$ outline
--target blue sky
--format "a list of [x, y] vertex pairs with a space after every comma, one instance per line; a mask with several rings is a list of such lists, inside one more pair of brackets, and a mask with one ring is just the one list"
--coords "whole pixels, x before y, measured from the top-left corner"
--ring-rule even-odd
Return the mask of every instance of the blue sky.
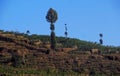
[[46, 21], [45, 17], [49, 8], [52, 8], [56, 10], [58, 14], [58, 19], [55, 24], [55, 31], [57, 36], [64, 36], [65, 28], [64, 29], [64, 24], [67, 24], [68, 28], [68, 36], [72, 38], [78, 38], [82, 40], [90, 41], [95, 42], [99, 42], [99, 33], [102, 33], [103, 35], [104, 45], [110, 45], [119, 46], [120, 44], [120, 34], [119, 36], [120, 28], [120, 0], [0, 0], [0, 29], [12, 31], [26, 32], [26, 30], [30, 30], [31, 34], [40, 34], [49, 35], [50, 33], [50, 24]]

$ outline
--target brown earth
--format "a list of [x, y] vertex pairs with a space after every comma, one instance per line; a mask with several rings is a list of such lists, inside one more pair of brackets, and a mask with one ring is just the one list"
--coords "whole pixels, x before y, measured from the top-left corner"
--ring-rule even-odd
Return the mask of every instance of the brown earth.
[[[0, 34], [0, 63], [4, 63], [6, 59], [11, 59], [13, 53], [19, 56], [25, 56], [25, 62], [26, 66], [36, 69], [46, 70], [47, 69], [55, 69], [59, 71], [73, 71], [81, 73], [89, 73], [87, 74], [96, 73], [103, 73], [108, 75], [109, 76], [111, 74], [120, 74], [120, 54], [107, 54], [103, 55], [99, 54], [69, 54], [68, 52], [71, 50], [73, 50], [73, 48], [61, 48], [56, 50], [58, 51], [53, 51], [48, 48], [43, 47], [41, 47], [45, 45], [41, 44], [39, 45], [41, 46], [36, 46], [33, 44], [31, 44], [30, 40], [26, 38], [22, 37], [17, 37], [17, 39], [15, 35], [5, 35]], [[10, 63], [12, 63], [12, 61], [7, 61], [5, 64], [12, 66]], [[50, 54], [46, 54], [47, 50], [50, 50]]]

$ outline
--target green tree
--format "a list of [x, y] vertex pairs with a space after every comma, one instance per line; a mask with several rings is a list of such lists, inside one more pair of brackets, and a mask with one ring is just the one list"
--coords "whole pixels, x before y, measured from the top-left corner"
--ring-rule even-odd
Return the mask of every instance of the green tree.
[[100, 41], [99, 39], [101, 45], [102, 43], [103, 45], [103, 38], [102, 40], [103, 34], [101, 32], [99, 35], [100, 37]]
[[56, 40], [54, 31], [55, 29], [54, 24], [58, 18], [57, 13], [54, 9], [50, 8], [46, 16], [47, 21], [51, 23], [50, 25], [51, 35], [51, 49], [55, 49], [56, 47]]
[[102, 43], [103, 45], [103, 40], [102, 39], [99, 40], [101, 45]]
[[65, 24], [65, 44], [67, 48], [68, 46], [68, 36], [67, 38], [68, 34], [67, 29], [67, 24]]
[[56, 40], [54, 31], [52, 31], [51, 34], [51, 44], [52, 42], [51, 47], [53, 49], [55, 49], [56, 45]]
[[65, 24], [65, 36], [67, 40], [68, 31], [67, 33], [67, 24]]
[[99, 35], [102, 39], [103, 35], [101, 32]]

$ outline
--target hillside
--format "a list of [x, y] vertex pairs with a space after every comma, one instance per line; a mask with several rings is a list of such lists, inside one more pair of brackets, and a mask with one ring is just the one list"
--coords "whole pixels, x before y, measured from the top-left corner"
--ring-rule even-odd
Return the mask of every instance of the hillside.
[[[102, 45], [91, 42], [83, 41], [78, 39], [70, 38], [69, 38], [66, 43], [66, 39], [63, 37], [57, 37], [57, 49], [54, 51], [49, 48], [50, 47], [50, 43], [49, 36], [41, 35], [29, 35], [20, 33], [10, 32], [5, 32], [1, 31], [0, 34], [0, 74], [6, 76], [51, 76], [70, 76], [68, 75], [75, 76], [111, 76], [109, 75], [115, 76], [119, 76], [120, 74], [120, 52], [119, 54], [120, 49], [119, 47], [107, 46], [102, 46]], [[98, 49], [100, 50], [100, 54], [96, 53], [91, 54], [90, 50], [94, 48], [94, 49]], [[48, 51], [50, 51], [49, 55], [48, 52]]]

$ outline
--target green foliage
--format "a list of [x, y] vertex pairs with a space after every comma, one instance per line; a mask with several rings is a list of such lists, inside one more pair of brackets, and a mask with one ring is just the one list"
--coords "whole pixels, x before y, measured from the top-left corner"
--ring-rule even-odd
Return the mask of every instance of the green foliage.
[[[75, 51], [73, 51], [78, 53], [80, 51], [88, 51], [93, 48], [96, 48], [100, 50], [102, 52], [100, 53], [106, 54], [111, 53], [115, 53], [116, 51], [120, 52], [120, 47], [118, 46], [119, 47], [112, 46], [108, 46], [100, 45], [100, 44], [95, 42], [85, 41], [74, 38], [68, 38], [67, 41], [68, 42], [66, 45], [66, 38], [64, 37], [55, 37], [57, 41], [57, 43], [61, 43], [62, 45], [62, 47], [73, 47], [75, 45], [79, 48]], [[50, 36], [46, 35], [39, 35], [35, 34], [29, 35], [22, 33], [16, 32], [18, 33], [11, 31], [12, 32], [6, 31], [7, 32], [2, 32], [4, 33], [15, 34], [24, 36], [28, 38], [29, 39], [31, 40], [29, 41], [40, 40], [44, 43], [49, 42], [51, 42], [51, 40]]]
[[73, 72], [62, 72], [51, 69], [45, 70], [40, 70], [29, 68], [16, 68], [9, 66], [7, 66], [3, 65], [5, 66], [0, 66], [0, 72], [1, 74], [5, 74], [5, 76], [83, 76], [86, 74], [82, 74], [78, 73], [71, 71]]
[[[65, 71], [64, 71], [60, 69], [60, 71], [56, 70], [59, 68], [44, 70], [39, 67], [40, 66], [44, 66], [42, 67], [46, 66], [44, 65], [49, 66], [48, 64], [50, 64], [49, 62], [44, 59], [48, 59], [47, 58], [43, 59], [47, 62], [43, 63], [34, 61], [34, 58], [32, 57], [38, 58], [32, 55], [29, 56], [29, 54], [26, 58], [30, 58], [26, 60], [27, 61], [29, 61], [29, 60], [30, 59], [30, 63], [26, 63], [26, 65], [22, 65], [23, 61], [21, 60], [24, 58], [15, 54], [13, 54], [12, 57], [13, 63], [15, 67], [10, 66], [5, 64], [0, 63], [0, 73], [5, 74], [8, 76], [27, 76], [25, 75], [30, 76], [34, 75], [43, 76], [85, 76], [84, 71], [85, 73], [86, 69], [83, 69], [84, 72], [76, 72], [75, 73], [74, 68], [72, 70], [68, 71], [69, 69]], [[110, 50], [112, 53], [116, 51], [120, 51], [120, 47], [108, 46], [104, 46], [93, 42], [85, 41], [73, 38], [69, 38], [68, 40], [68, 44], [66, 44], [65, 45], [65, 39], [67, 38], [61, 37], [56, 37], [57, 41], [57, 42], [62, 44], [62, 47], [66, 47], [66, 45], [69, 47], [73, 47], [75, 45], [79, 46], [77, 47], [79, 48], [75, 51], [72, 52], [74, 52], [79, 51], [77, 52], [83, 51], [87, 51], [93, 48], [97, 48], [101, 50], [103, 52], [101, 53], [106, 53], [106, 50]], [[20, 34], [30, 39], [31, 40], [41, 40], [43, 42], [50, 42], [51, 40], [50, 41], [50, 36], [44, 35], [35, 35], [37, 34], [32, 35]], [[98, 72], [97, 69], [93, 69], [91, 72], [90, 70], [91, 76], [109, 76], [105, 74], [104, 74]], [[114, 66], [115, 64], [110, 67], [111, 65], [110, 63], [109, 67], [107, 63], [106, 66], [107, 66], [114, 70], [115, 67], [116, 69], [118, 68]], [[51, 59], [50, 55], [44, 55], [46, 54], [41, 55], [40, 53], [41, 60], [43, 55], [43, 58], [48, 56], [49, 58], [50, 59]], [[74, 65], [73, 67], [75, 66], [75, 69], [79, 70], [80, 69], [76, 69], [81, 67], [81, 64], [80, 67], [76, 66], [74, 62], [73, 64]], [[115, 76], [117, 75], [114, 75], [114, 71], [109, 75]], [[54, 31], [53, 34], [51, 36], [55, 37], [55, 35]], [[54, 64], [58, 64], [53, 62], [52, 61], [52, 60], [48, 60], [50, 61]], [[88, 66], [84, 65], [83, 68], [90, 66], [88, 64]], [[64, 58], [60, 57], [61, 61], [63, 59], [64, 61]], [[50, 50], [47, 50], [47, 54], [48, 54]], [[76, 53], [74, 56], [70, 55], [73, 57], [75, 57]], [[85, 63], [87, 64], [91, 63], [89, 62]], [[5, 60], [3, 61], [7, 61], [9, 60]], [[58, 63], [60, 62], [58, 61], [57, 61]], [[119, 62], [114, 62], [117, 63]], [[39, 64], [44, 64], [42, 65]], [[6, 31], [5, 33], [7, 33]], [[6, 59], [5, 57], [4, 59]], [[66, 57], [65, 58], [66, 60]], [[1, 59], [2, 61], [2, 58]], [[99, 62], [99, 59], [98, 60]], [[111, 60], [110, 61], [111, 63]], [[22, 67], [19, 67], [20, 66]]]
[[26, 34], [30, 34], [30, 31], [28, 30], [27, 29]]
[[43, 43], [50, 42], [50, 36], [46, 35], [39, 35], [33, 34], [29, 36], [28, 35], [24, 36], [26, 37], [32, 41], [39, 40], [41, 40]]
[[4, 32], [4, 30], [0, 30], [0, 32]]
[[51, 31], [51, 49], [55, 49], [56, 47], [56, 40], [54, 30], [55, 28], [53, 23], [55, 23], [58, 18], [57, 13], [54, 9], [50, 8], [46, 16], [47, 21], [51, 23], [50, 27]]
[[102, 43], [103, 45], [103, 40], [102, 39], [99, 40], [101, 45]]
[[[87, 76], [88, 75], [89, 76], [89, 75], [90, 74], [83, 73], [79, 73], [71, 71], [72, 72], [62, 72], [56, 71], [54, 70], [53, 72], [53, 69], [44, 70], [40, 70], [29, 68], [16, 68], [9, 66], [7, 66], [3, 65], [5, 66], [0, 66], [0, 73], [5, 75], [6, 76]], [[119, 76], [119, 74], [117, 75], [113, 74], [109, 75], [107, 75], [103, 73], [96, 73], [94, 70], [93, 72], [90, 76], [115, 76]]]
[[[95, 48], [99, 49], [101, 52], [101, 53], [105, 54], [108, 53], [115, 53], [115, 51], [119, 51], [120, 53], [120, 47], [111, 46], [107, 46], [101, 45], [100, 44], [95, 42], [85, 41], [74, 38], [68, 38], [67, 41], [67, 45], [66, 42], [66, 38], [64, 37], [56, 37], [57, 43], [61, 43], [62, 45], [62, 47], [72, 47], [76, 45], [78, 48], [76, 51], [73, 52], [87, 51], [88, 51], [93, 48]], [[43, 42], [51, 42], [50, 37], [51, 36], [45, 35], [37, 35], [33, 34], [35, 35], [25, 36], [27, 37], [31, 40], [41, 40]], [[110, 52], [107, 51], [110, 50]]]
[[55, 24], [51, 23], [50, 29], [53, 30], [55, 29], [54, 25]]
[[54, 9], [50, 8], [46, 16], [47, 21], [51, 23], [54, 23], [58, 18], [57, 13]]
[[100, 38], [99, 40], [100, 44], [103, 44], [103, 38], [102, 40], [103, 34], [101, 33], [99, 34]]
[[66, 39], [68, 34], [67, 30], [67, 26], [66, 25], [68, 24], [65, 24], [65, 33]]
[[99, 35], [102, 39], [103, 35], [101, 32]]

